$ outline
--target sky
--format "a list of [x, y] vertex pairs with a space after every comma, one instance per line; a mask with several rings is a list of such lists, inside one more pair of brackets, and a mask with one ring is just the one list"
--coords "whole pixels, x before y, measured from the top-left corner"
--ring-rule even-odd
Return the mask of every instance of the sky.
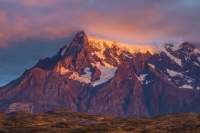
[[50, 57], [57, 53], [60, 47], [69, 43], [75, 34], [79, 31], [84, 30], [87, 34], [107, 39], [129, 43], [135, 43], [148, 44], [155, 43], [160, 44], [168, 42], [175, 42], [173, 43], [188, 41], [194, 43], [199, 47], [200, 41], [200, 15], [199, 11], [200, 7], [200, 0], [0, 0], [0, 86], [4, 85], [20, 76], [25, 70], [30, 68], [37, 63], [38, 60], [46, 57]]

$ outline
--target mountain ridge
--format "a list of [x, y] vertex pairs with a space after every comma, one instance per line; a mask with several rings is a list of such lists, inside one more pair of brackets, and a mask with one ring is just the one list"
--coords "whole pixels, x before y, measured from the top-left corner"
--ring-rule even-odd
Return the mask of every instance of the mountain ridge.
[[[173, 46], [168, 47], [163, 51], [159, 53], [143, 52], [126, 49], [119, 47], [117, 42], [113, 42], [109, 43], [92, 39], [83, 32], [78, 32], [70, 44], [62, 47], [54, 57], [41, 60], [33, 67], [25, 72], [17, 79], [0, 89], [0, 110], [7, 113], [14, 111], [23, 110], [34, 113], [42, 113], [50, 110], [65, 109], [69, 109], [75, 111], [84, 111], [93, 114], [104, 114], [116, 116], [124, 116], [128, 117], [137, 116], [154, 116], [169, 113], [185, 112], [186, 111], [200, 113], [200, 107], [198, 103], [200, 100], [200, 91], [197, 90], [200, 85], [198, 74], [200, 71], [200, 67], [192, 62], [194, 60], [199, 63], [199, 53], [195, 54], [190, 54], [193, 58], [189, 61], [185, 62], [185, 56], [176, 56], [184, 50], [177, 50], [177, 53], [167, 50]], [[189, 52], [194, 52], [194, 50]]]

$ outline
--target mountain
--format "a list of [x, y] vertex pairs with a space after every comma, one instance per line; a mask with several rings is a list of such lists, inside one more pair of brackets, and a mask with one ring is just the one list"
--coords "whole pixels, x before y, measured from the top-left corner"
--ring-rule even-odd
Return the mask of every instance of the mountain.
[[169, 114], [156, 117], [144, 118], [145, 117], [139, 118], [132, 118], [114, 117], [108, 116], [90, 115], [86, 113], [82, 112], [62, 111], [52, 111], [47, 113], [39, 114], [32, 114], [25, 112], [16, 112], [8, 114], [0, 113], [0, 133], [11, 133], [15, 132], [20, 133], [27, 133], [27, 131], [30, 133], [45, 133], [43, 132], [52, 133], [84, 133], [114, 133], [119, 132], [128, 133], [132, 132], [137, 133], [179, 133], [199, 133], [200, 127], [200, 115], [192, 113]]
[[133, 117], [134, 116], [155, 116], [163, 114], [185, 112], [189, 112], [200, 113], [200, 93], [199, 89], [200, 85], [200, 54], [194, 46], [187, 42], [180, 45], [166, 44], [163, 46], [156, 46], [132, 45], [95, 38], [87, 36], [83, 31], [77, 34], [69, 45], [62, 47], [54, 57], [50, 58], [40, 59], [36, 65], [30, 69], [25, 71], [19, 78], [0, 88], [0, 111], [8, 113], [15, 111], [27, 111], [33, 113], [40, 113], [52, 110], [65, 109], [81, 112], [83, 111], [92, 114], [103, 114], [115, 116]]

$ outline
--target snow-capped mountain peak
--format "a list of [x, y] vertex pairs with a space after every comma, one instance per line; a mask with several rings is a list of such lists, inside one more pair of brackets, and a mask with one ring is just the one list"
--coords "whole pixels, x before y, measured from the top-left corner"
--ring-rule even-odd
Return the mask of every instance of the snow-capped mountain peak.
[[54, 57], [41, 60], [32, 68], [24, 72], [22, 76], [5, 86], [0, 88], [0, 110], [9, 113], [13, 111], [25, 110], [30, 112], [37, 113], [45, 112], [51, 110], [68, 109], [76, 111], [82, 111], [95, 114], [105, 114], [121, 116], [152, 116], [169, 113], [173, 113], [191, 111], [200, 113], [200, 99], [200, 57], [197, 50], [189, 44], [175, 45], [146, 45], [128, 44], [96, 38], [88, 36], [83, 32], [79, 32], [74, 38], [70, 44], [62, 47]]
[[[64, 46], [58, 53], [56, 57], [44, 59], [46, 60], [40, 62], [35, 66], [45, 69], [50, 69], [54, 68], [55, 70], [63, 75], [67, 74], [71, 74], [71, 79], [72, 79], [89, 84], [95, 84], [95, 79], [104, 79], [99, 77], [109, 70], [113, 71], [112, 76], [103, 81], [107, 81], [112, 78], [116, 74], [114, 74], [120, 65], [126, 62], [133, 64], [137, 62], [138, 58], [141, 58], [143, 63], [148, 63], [148, 65], [163, 76], [170, 82], [179, 87], [186, 86], [192, 86], [189, 88], [196, 88], [200, 86], [199, 82], [200, 78], [195, 71], [199, 71], [200, 67], [200, 57], [199, 53], [195, 48], [195, 47], [187, 42], [181, 44], [177, 44], [153, 45], [149, 45], [129, 44], [93, 37], [87, 35], [82, 31], [77, 34], [69, 45]], [[143, 73], [144, 65], [141, 64], [140, 68], [134, 68], [135, 70], [136, 77], [140, 77], [140, 75], [147, 74], [146, 72]], [[95, 71], [96, 71], [100, 74], [94, 78]], [[55, 61], [55, 64], [51, 63]], [[60, 62], [57, 65], [56, 62]]]

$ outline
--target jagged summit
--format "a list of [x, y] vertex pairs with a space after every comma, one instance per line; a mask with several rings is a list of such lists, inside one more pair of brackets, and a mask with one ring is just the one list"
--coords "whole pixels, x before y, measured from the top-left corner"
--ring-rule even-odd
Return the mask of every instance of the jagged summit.
[[[83, 48], [84, 48], [90, 51], [87, 52], [100, 51], [101, 51], [102, 54], [105, 51], [104, 50], [113, 48], [117, 50], [121, 51], [126, 52], [124, 51], [131, 53], [129, 54], [142, 53], [146, 53], [148, 52], [152, 54], [163, 52], [165, 52], [165, 48], [168, 51], [175, 51], [181, 48], [181, 46], [184, 46], [185, 44], [184, 42], [182, 45], [178, 44], [174, 45], [175, 44], [167, 44], [164, 46], [161, 45], [157, 46], [148, 44], [129, 44], [121, 42], [118, 42], [110, 40], [100, 38], [91, 36], [86, 34], [84, 31], [81, 31], [77, 33], [74, 38], [70, 44], [65, 46], [62, 48], [62, 52], [58, 53], [59, 54], [63, 56], [65, 55], [69, 55], [75, 53]], [[101, 54], [97, 54], [99, 55]], [[69, 54], [66, 54], [67, 53]]]
[[70, 45], [71, 46], [83, 45], [87, 39], [87, 36], [84, 31], [79, 31], [81, 32], [78, 32], [72, 41]]
[[192, 52], [195, 48], [195, 46], [194, 45], [189, 43], [190, 42], [184, 42], [183, 45], [182, 43], [180, 47], [190, 50]]
[[175, 44], [177, 45], [173, 44], [165, 44], [164, 46], [167, 50], [171, 52], [182, 51], [191, 52], [198, 53], [199, 52], [194, 45], [188, 42], [185, 42], [181, 44]]
[[82, 31], [77, 32], [76, 36], [83, 36], [81, 35], [86, 36], [85, 31], [82, 30]]
[[83, 36], [81, 35], [87, 36], [85, 31], [83, 30], [81, 30], [77, 32], [75, 36], [81, 36], [79, 35]]
[[114, 47], [120, 49], [121, 51], [125, 51], [129, 52], [133, 54], [134, 53], [146, 53], [147, 51], [153, 54], [155, 51], [155, 47], [153, 45], [149, 45], [133, 44], [128, 44], [120, 42], [113, 41], [100, 38], [95, 37], [88, 35], [83, 31], [81, 31], [77, 33], [72, 41], [69, 46], [71, 48], [79, 47], [79, 49], [84, 46], [88, 48], [91, 47], [95, 48], [93, 49], [98, 49], [102, 50], [107, 48], [111, 48]]
[[[61, 53], [62, 57], [66, 52], [67, 47], [69, 49], [70, 47], [71, 55], [74, 51], [75, 53], [78, 48], [79, 50], [84, 47], [86, 49], [94, 49], [103, 53], [104, 50], [112, 48], [116, 49], [116, 48], [121, 51], [125, 51], [131, 53], [131, 54], [138, 53], [144, 53], [148, 52], [152, 54], [155, 54], [153, 53], [157, 52], [157, 48], [153, 45], [129, 44], [121, 42], [118, 42], [110, 40], [100, 38], [91, 36], [86, 34], [84, 31], [81, 31], [77, 33], [72, 41], [69, 45], [65, 46], [62, 48], [63, 50]], [[91, 52], [93, 51], [88, 50]]]

